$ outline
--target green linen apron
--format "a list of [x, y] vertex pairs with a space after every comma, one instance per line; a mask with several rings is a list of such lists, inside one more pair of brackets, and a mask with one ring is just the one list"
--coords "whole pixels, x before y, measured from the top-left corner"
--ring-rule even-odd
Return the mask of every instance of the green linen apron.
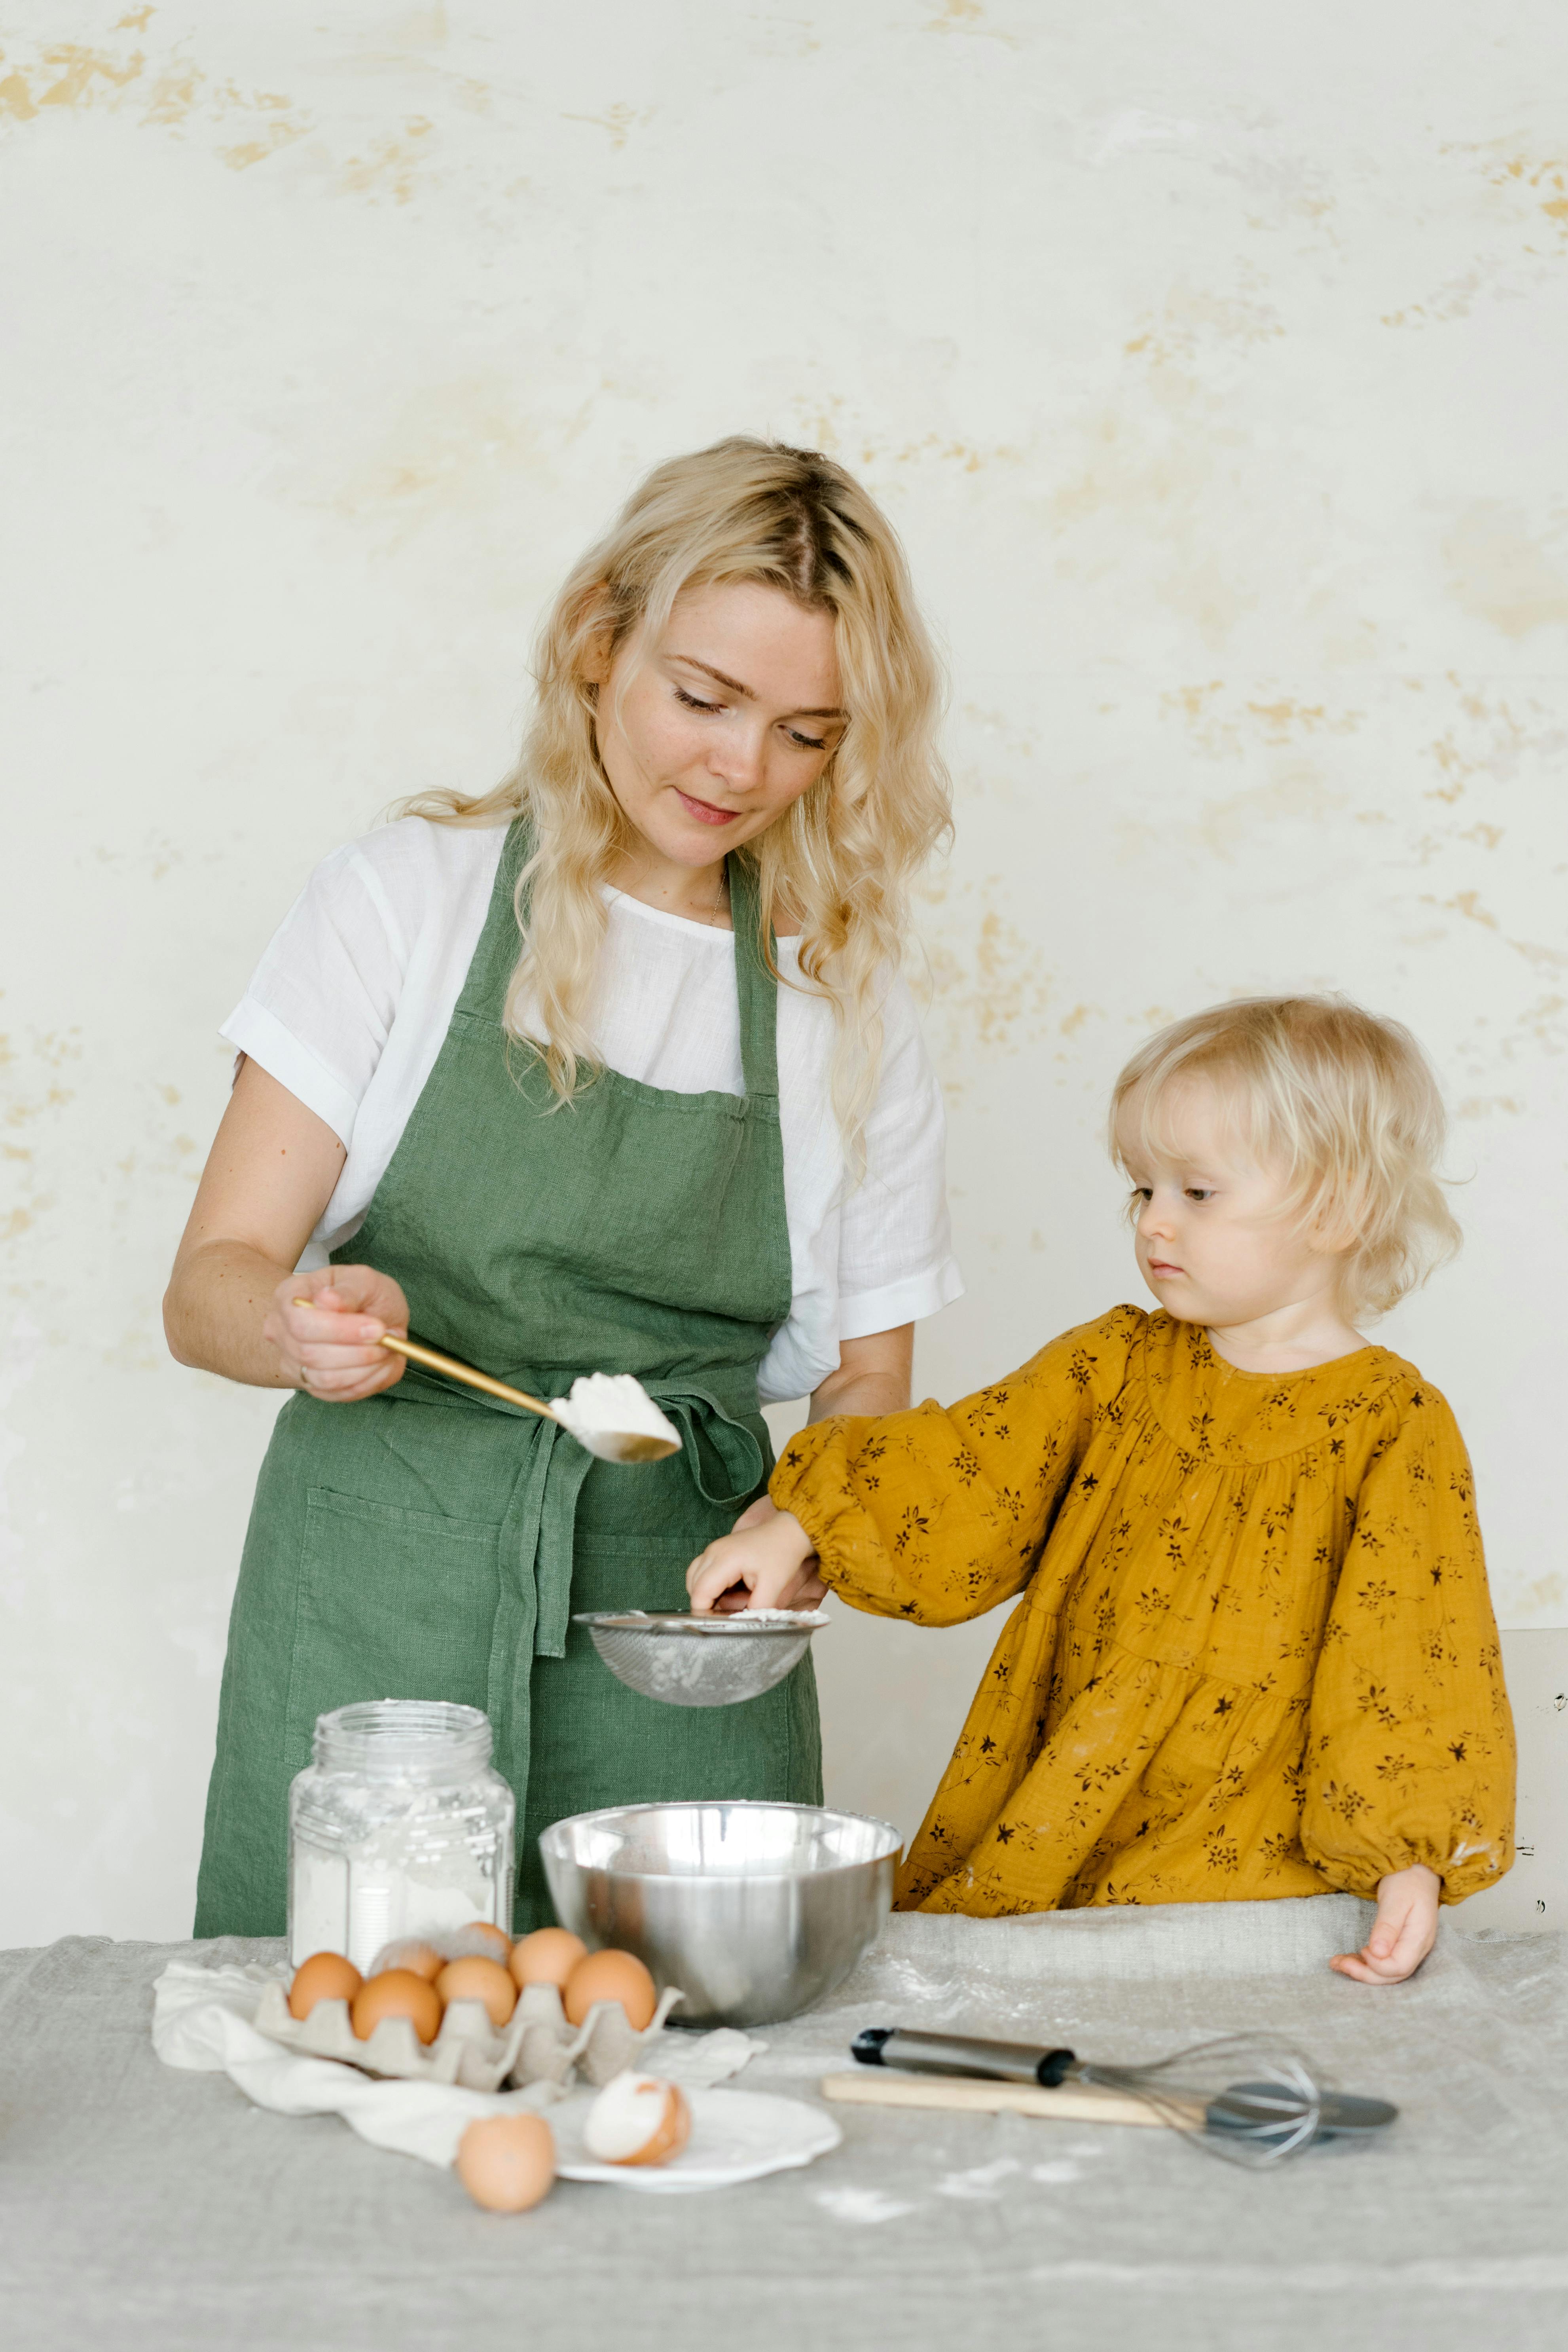
[[288, 1783], [309, 1760], [317, 1715], [353, 1701], [392, 1696], [464, 1701], [489, 1714], [497, 1762], [518, 1796], [518, 1931], [551, 1919], [536, 1840], [552, 1820], [600, 1806], [699, 1797], [822, 1801], [816, 1689], [808, 1660], [771, 1693], [730, 1709], [683, 1709], [640, 1697], [614, 1679], [570, 1617], [574, 1610], [685, 1607], [685, 1568], [766, 1484], [773, 1455], [757, 1402], [756, 1368], [792, 1300], [775, 1056], [776, 987], [763, 958], [754, 882], [730, 860], [744, 1095], [672, 1093], [605, 1069], [568, 1107], [558, 1106], [536, 1055], [503, 1031], [501, 1011], [519, 945], [512, 891], [529, 841], [521, 821], [509, 834], [483, 931], [441, 1051], [347, 1255], [393, 1276], [405, 1293], [416, 1335], [546, 1399], [589, 1370], [637, 1376], [681, 1431], [683, 1451], [658, 1464], [626, 1468], [595, 1462], [556, 1425], [410, 1367], [395, 1389], [346, 1406], [296, 1393], [281, 1410], [260, 1475], [234, 1602], [198, 1889], [195, 1935], [280, 1935], [285, 1925]]

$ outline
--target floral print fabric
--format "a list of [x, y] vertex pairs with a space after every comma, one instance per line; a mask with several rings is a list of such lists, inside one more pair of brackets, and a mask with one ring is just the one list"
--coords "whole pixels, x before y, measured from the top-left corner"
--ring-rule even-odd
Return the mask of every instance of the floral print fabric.
[[945, 1411], [931, 1403], [884, 1419], [834, 1418], [806, 1428], [784, 1453], [770, 1490], [812, 1535], [826, 1582], [858, 1608], [932, 1627], [963, 1622], [1019, 1592], [945, 1774], [900, 1875], [898, 1907], [991, 1916], [1082, 1906], [1288, 1896], [1339, 1889], [1372, 1895], [1381, 1876], [1421, 1862], [1437, 1873], [1449, 1903], [1492, 1883], [1511, 1864], [1514, 1745], [1465, 1447], [1447, 1402], [1407, 1361], [1374, 1346], [1287, 1378], [1242, 1372], [1217, 1356], [1201, 1328], [1124, 1306], [1051, 1343], [1014, 1375]]

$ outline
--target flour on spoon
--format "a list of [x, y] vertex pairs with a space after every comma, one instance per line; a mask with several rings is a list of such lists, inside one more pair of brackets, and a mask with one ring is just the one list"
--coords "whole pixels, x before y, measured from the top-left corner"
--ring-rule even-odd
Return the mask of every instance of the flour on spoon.
[[680, 1446], [679, 1433], [634, 1376], [595, 1373], [574, 1380], [569, 1398], [552, 1400], [552, 1412], [559, 1422], [590, 1452], [600, 1453], [606, 1443], [625, 1437], [653, 1439], [674, 1450]]

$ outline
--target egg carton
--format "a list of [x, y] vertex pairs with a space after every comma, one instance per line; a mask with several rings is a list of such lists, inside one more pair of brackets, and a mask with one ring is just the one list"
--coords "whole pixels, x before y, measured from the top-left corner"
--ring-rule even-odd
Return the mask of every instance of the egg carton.
[[408, 2018], [384, 2018], [365, 2041], [354, 2035], [345, 2000], [321, 2000], [303, 2021], [291, 2015], [285, 1986], [276, 1980], [263, 1988], [254, 2021], [258, 2032], [300, 2054], [342, 2061], [374, 2075], [494, 2092], [503, 2085], [536, 2089], [546, 2101], [566, 2095], [580, 2076], [597, 2088], [635, 2064], [684, 1995], [673, 1987], [663, 1991], [649, 2026], [641, 2034], [633, 2029], [620, 2001], [595, 2003], [579, 2028], [568, 2023], [557, 1987], [542, 1983], [523, 1988], [509, 2024], [497, 2031], [481, 2002], [462, 2000], [447, 2006], [437, 2039], [427, 2046], [420, 2042]]

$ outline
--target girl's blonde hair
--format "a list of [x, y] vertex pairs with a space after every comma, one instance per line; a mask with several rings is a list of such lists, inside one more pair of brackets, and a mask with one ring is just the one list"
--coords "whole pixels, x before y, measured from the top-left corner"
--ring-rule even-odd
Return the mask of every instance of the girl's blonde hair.
[[863, 1165], [862, 1129], [877, 1084], [881, 1047], [879, 982], [901, 960], [909, 882], [950, 824], [949, 782], [934, 740], [941, 700], [938, 667], [916, 606], [904, 555], [890, 522], [850, 475], [826, 456], [740, 436], [658, 467], [633, 493], [606, 535], [574, 567], [541, 631], [535, 656], [536, 708], [517, 766], [500, 785], [482, 797], [437, 791], [403, 803], [401, 811], [446, 823], [490, 825], [526, 811], [533, 822], [533, 852], [516, 886], [521, 946], [503, 1013], [510, 1033], [526, 1040], [531, 1016], [543, 1034], [536, 1043], [558, 1098], [566, 1103], [600, 1065], [587, 1020], [607, 912], [601, 888], [635, 837], [607, 780], [595, 744], [598, 692], [584, 673], [605, 666], [636, 628], [656, 643], [682, 592], [722, 583], [761, 583], [831, 618], [847, 724], [821, 777], [773, 824], [738, 852], [759, 879], [762, 946], [777, 978], [769, 931], [785, 913], [800, 930], [799, 967], [808, 985], [832, 1001], [838, 1029], [833, 1097], [851, 1164]]
[[1284, 1212], [1306, 1228], [1348, 1239], [1340, 1282], [1340, 1306], [1347, 1317], [1385, 1312], [1455, 1253], [1462, 1238], [1436, 1171], [1446, 1140], [1447, 1119], [1436, 1076], [1415, 1036], [1399, 1023], [1373, 1015], [1339, 995], [1244, 999], [1207, 1009], [1163, 1028], [1132, 1056], [1115, 1081], [1110, 1108], [1111, 1154], [1125, 1167], [1121, 1124], [1130, 1097], [1138, 1090], [1137, 1133], [1145, 1150], [1171, 1156], [1170, 1093], [1182, 1081], [1200, 1076], [1214, 1082], [1238, 1140], [1257, 1164], [1283, 1167], [1289, 1188]]

